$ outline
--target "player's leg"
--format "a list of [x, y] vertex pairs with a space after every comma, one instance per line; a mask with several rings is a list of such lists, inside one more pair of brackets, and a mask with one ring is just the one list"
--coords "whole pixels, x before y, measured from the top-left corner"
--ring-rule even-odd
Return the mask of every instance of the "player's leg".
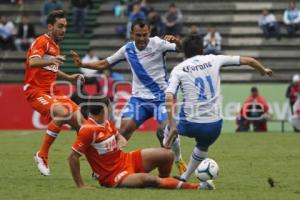
[[158, 168], [159, 173], [159, 177], [167, 177], [169, 176], [171, 171], [174, 158], [174, 155], [172, 151], [167, 149], [161, 148], [147, 148], [149, 149], [145, 149], [141, 150], [141, 154], [143, 167], [145, 172], [150, 172], [154, 169]]
[[[175, 158], [175, 164], [177, 168], [180, 175], [181, 175], [186, 171], [187, 167], [187, 166], [186, 162], [182, 159], [181, 152], [180, 137], [178, 136], [173, 142], [171, 146], [172, 151], [174, 152]], [[169, 129], [168, 125], [167, 125], [164, 130], [164, 138], [166, 138], [168, 137]]]
[[169, 177], [167, 178], [160, 178], [156, 176], [151, 175], [147, 173], [134, 173], [136, 174], [131, 174], [122, 180], [117, 187], [132, 188], [141, 188], [150, 187], [168, 189], [203, 189], [205, 190], [210, 189], [208, 190], [214, 189], [214, 186], [212, 182], [196, 183], [189, 183], [180, 181], [174, 178]]
[[[155, 116], [160, 125], [159, 129], [157, 131], [157, 136], [160, 142], [161, 146], [163, 146], [163, 138], [167, 137], [168, 131], [169, 131], [167, 126], [168, 120], [168, 118], [165, 105], [164, 106], [164, 102], [158, 102], [157, 104], [156, 102], [156, 107]], [[181, 151], [180, 143], [180, 139], [181, 138], [177, 137], [172, 144], [171, 147], [174, 153], [175, 157], [175, 164], [177, 168], [180, 175], [183, 174], [186, 169], [187, 166], [185, 162], [182, 158]]]
[[137, 128], [137, 126], [135, 120], [131, 119], [128, 119], [122, 118], [121, 122], [120, 133], [128, 140], [129, 140], [133, 133]]
[[50, 170], [48, 164], [48, 156], [50, 148], [59, 134], [61, 130], [62, 125], [67, 121], [63, 120], [68, 118], [69, 112], [63, 105], [57, 104], [56, 105], [52, 105], [52, 111], [49, 118], [53, 118], [52, 119], [48, 125], [44, 138], [39, 150], [36, 154], [34, 158], [37, 163], [38, 168], [42, 174], [46, 176], [50, 174]]
[[43, 144], [39, 152], [39, 155], [44, 156], [48, 156], [49, 149], [52, 144], [58, 135], [61, 129], [62, 125], [66, 123], [72, 118], [72, 114], [71, 109], [72, 111], [72, 105], [68, 104], [53, 97], [52, 98], [55, 103], [51, 103], [51, 106], [49, 112], [49, 116], [52, 120], [48, 125], [48, 129], [47, 129]]
[[209, 146], [213, 144], [219, 136], [221, 132], [222, 124], [222, 120], [219, 120], [219, 121], [211, 123], [201, 123], [180, 122], [178, 125], [178, 131], [179, 133], [190, 137], [194, 137], [196, 140], [196, 145], [193, 151], [188, 164], [187, 169], [180, 177], [183, 180], [188, 180], [191, 175], [195, 170], [202, 160], [204, 160], [207, 156]]
[[76, 111], [71, 113], [72, 116], [70, 120], [67, 121], [67, 125], [68, 124], [73, 128], [75, 129], [78, 134], [80, 128], [84, 122], [85, 119], [84, 118], [80, 110], [78, 110]]
[[80, 128], [85, 120], [85, 119], [80, 110], [80, 106], [78, 105], [70, 99], [68, 98], [66, 98], [62, 100], [61, 101], [69, 111], [70, 113], [70, 117], [66, 123], [70, 125], [71, 127], [75, 129], [78, 134]]
[[35, 97], [31, 103], [34, 109], [40, 112], [44, 116], [51, 120], [49, 124], [41, 146], [39, 150], [36, 154], [34, 158], [37, 163], [38, 168], [43, 175], [50, 175], [50, 171], [48, 165], [48, 156], [49, 150], [51, 146], [54, 142], [60, 132], [62, 125], [68, 121], [71, 117], [71, 111], [72, 105], [66, 104], [66, 102], [60, 100], [56, 97], [43, 93], [38, 93]]
[[144, 106], [145, 103], [141, 98], [131, 97], [124, 109], [122, 115], [121, 126], [119, 132], [128, 140], [129, 140], [135, 130], [143, 123], [152, 116], [145, 105]]

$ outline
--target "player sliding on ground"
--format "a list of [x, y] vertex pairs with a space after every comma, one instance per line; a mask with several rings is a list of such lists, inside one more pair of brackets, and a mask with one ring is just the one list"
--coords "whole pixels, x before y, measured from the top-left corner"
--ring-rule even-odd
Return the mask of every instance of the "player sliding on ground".
[[[178, 179], [186, 181], [198, 166], [207, 156], [209, 146], [213, 144], [220, 135], [223, 121], [222, 120], [220, 110], [221, 97], [220, 92], [220, 70], [222, 66], [243, 65], [248, 65], [256, 70], [262, 75], [272, 76], [272, 70], [263, 66], [260, 62], [253, 58], [248, 57], [216, 55], [202, 55], [202, 41], [197, 37], [188, 37], [183, 43], [183, 50], [187, 59], [175, 67], [171, 73], [169, 81], [169, 85], [166, 91], [166, 105], [168, 114], [170, 131], [164, 141], [164, 146], [169, 147], [171, 142], [178, 134], [196, 139], [196, 145], [191, 156], [187, 169]], [[182, 90], [184, 100], [182, 106], [179, 116], [179, 120], [177, 126], [174, 117], [174, 112], [176, 105], [175, 101], [178, 87]]]
[[[177, 51], [181, 49], [181, 42], [173, 36], [167, 35], [163, 40], [158, 37], [153, 37], [149, 38], [150, 34], [150, 27], [147, 22], [138, 20], [134, 22], [131, 27], [131, 33], [133, 40], [129, 42], [118, 50], [115, 54], [103, 60], [98, 61], [94, 63], [82, 64], [78, 55], [74, 52], [72, 52], [73, 58], [77, 66], [87, 68], [102, 70], [121, 61], [127, 61], [131, 69], [133, 78], [132, 83], [132, 96], [123, 110], [120, 132], [127, 140], [129, 140], [134, 131], [147, 120], [154, 116], [160, 124], [160, 128], [156, 132], [162, 146], [163, 130], [167, 123], [167, 113], [164, 105], [165, 101], [165, 96], [164, 91], [167, 86], [167, 74], [165, 60], [165, 54], [170, 51]], [[181, 157], [179, 137], [172, 144], [172, 148], [175, 154], [175, 163], [181, 175], [186, 170], [186, 165]]]
[[79, 78], [84, 80], [81, 74], [68, 75], [59, 70], [59, 66], [63, 64], [65, 57], [60, 55], [60, 48], [58, 44], [64, 37], [66, 30], [67, 24], [64, 12], [60, 10], [51, 12], [47, 17], [48, 33], [42, 35], [35, 39], [28, 51], [27, 56], [24, 92], [28, 102], [30, 103], [34, 110], [38, 111], [42, 116], [48, 119], [49, 123], [42, 145], [34, 157], [40, 172], [45, 176], [50, 175], [50, 170], [48, 164], [48, 154], [50, 147], [55, 140], [61, 130], [62, 125], [66, 123], [73, 127], [77, 132], [84, 119], [80, 112], [79, 107], [59, 90], [56, 88], [55, 83], [57, 77], [70, 81], [75, 81]]
[[[200, 183], [186, 183], [169, 177], [172, 167], [174, 156], [172, 151], [164, 148], [153, 148], [138, 150], [127, 153], [121, 150], [127, 143], [127, 140], [121, 135], [110, 120], [109, 116], [111, 112], [111, 106], [108, 98], [99, 98], [95, 96], [90, 99], [88, 106], [89, 108], [89, 117], [80, 130], [76, 140], [72, 147], [72, 151], [69, 157], [69, 164], [73, 178], [78, 188], [84, 188], [88, 187], [84, 183], [80, 173], [80, 156], [85, 155], [95, 175], [102, 186], [111, 187], [121, 187], [136, 188], [151, 187], [171, 189], [215, 189], [211, 181]], [[158, 167], [159, 176], [153, 176], [148, 173]]]

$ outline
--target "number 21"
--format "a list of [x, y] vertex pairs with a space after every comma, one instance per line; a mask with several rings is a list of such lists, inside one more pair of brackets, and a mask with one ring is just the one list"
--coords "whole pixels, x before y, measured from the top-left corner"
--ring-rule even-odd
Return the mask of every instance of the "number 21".
[[[207, 97], [205, 93], [205, 80], [203, 80], [203, 79], [199, 77], [195, 79], [195, 85], [200, 89], [199, 100], [207, 100]], [[206, 82], [208, 83], [211, 94], [211, 98], [213, 98], [215, 96], [215, 92], [213, 86], [211, 76], [206, 76], [205, 79], [206, 77]]]

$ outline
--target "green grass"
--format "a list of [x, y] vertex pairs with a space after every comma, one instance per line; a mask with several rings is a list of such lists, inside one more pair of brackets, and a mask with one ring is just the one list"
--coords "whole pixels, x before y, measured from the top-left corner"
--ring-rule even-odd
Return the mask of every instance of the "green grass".
[[[70, 147], [75, 137], [74, 133], [64, 132], [61, 134], [51, 150], [50, 161], [52, 175], [49, 177], [44, 177], [39, 174], [35, 166], [32, 158], [34, 153], [39, 147], [42, 137], [41, 132], [33, 131], [2, 131], [0, 134], [0, 199], [28, 199], [32, 200], [36, 199], [40, 200], [52, 199], [70, 199], [74, 200], [79, 199], [119, 199], [142, 200], [147, 199], [151, 200], [166, 199], [179, 200], [206, 199], [239, 200], [248, 199], [269, 199], [267, 200], [286, 199], [291, 200], [296, 199], [300, 199], [300, 177], [299, 173], [300, 167], [300, 135], [290, 133], [282, 134], [258, 134], [254, 133], [240, 134], [222, 134], [216, 143], [211, 147], [209, 156], [217, 161], [220, 167], [220, 176], [215, 182], [218, 190], [212, 191], [194, 191], [150, 189], [109, 189], [98, 186], [97, 182], [91, 179], [88, 163], [82, 158], [81, 166], [82, 174], [86, 183], [97, 187], [97, 189], [87, 190], [80, 190], [76, 189], [70, 174], [67, 161], [67, 157], [70, 151]], [[127, 150], [139, 148], [152, 147], [159, 146], [154, 134], [135, 134], [129, 143]], [[188, 138], [182, 138], [182, 146], [184, 159], [188, 160], [194, 144], [193, 140]], [[267, 183], [267, 177], [272, 177], [275, 181], [275, 187], [271, 189]], [[177, 173], [173, 168], [173, 176]], [[192, 177], [191, 181], [196, 181], [196, 178]]]

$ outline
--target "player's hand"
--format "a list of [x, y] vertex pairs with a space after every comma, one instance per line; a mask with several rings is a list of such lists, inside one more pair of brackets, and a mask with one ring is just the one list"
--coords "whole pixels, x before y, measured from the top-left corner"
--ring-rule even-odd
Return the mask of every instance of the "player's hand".
[[117, 137], [117, 146], [120, 150], [121, 149], [126, 146], [127, 146], [128, 142], [127, 141], [123, 136], [119, 134]]
[[178, 41], [178, 40], [175, 36], [171, 35], [165, 35], [163, 39], [171, 43], [177, 43]]
[[55, 65], [59, 66], [64, 64], [65, 59], [66, 61], [66, 56], [62, 55], [59, 55], [55, 56], [55, 57], [51, 59], [52, 64]]
[[75, 51], [71, 50], [70, 51], [70, 52], [72, 56], [74, 62], [76, 66], [81, 67], [82, 65], [81, 60], [79, 56]]
[[169, 149], [174, 141], [178, 135], [178, 133], [176, 129], [177, 128], [170, 128], [170, 130], [166, 139], [164, 139], [163, 144], [164, 147]]
[[273, 71], [269, 68], [264, 68], [264, 71], [262, 75], [266, 75], [270, 77], [271, 76], [273, 75]]
[[69, 80], [73, 82], [78, 81], [82, 83], [86, 82], [85, 81], [85, 79], [84, 75], [80, 74], [73, 74], [69, 76]]

